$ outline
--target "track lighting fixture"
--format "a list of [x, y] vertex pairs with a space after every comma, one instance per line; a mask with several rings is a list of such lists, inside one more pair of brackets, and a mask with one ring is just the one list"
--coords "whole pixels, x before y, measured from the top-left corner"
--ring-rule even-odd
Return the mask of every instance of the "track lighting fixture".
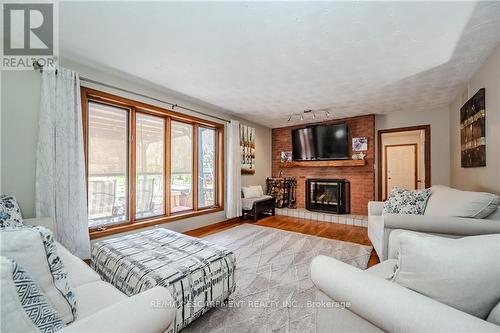
[[300, 118], [300, 121], [304, 121], [306, 119], [313, 120], [317, 120], [318, 117], [321, 118], [321, 114], [324, 114], [324, 119], [329, 119], [331, 115], [330, 111], [326, 110], [312, 111], [314, 110], [308, 109], [301, 112], [303, 113], [298, 113], [289, 115], [288, 120], [286, 121], [291, 122], [293, 118], [298, 117], [296, 118]]

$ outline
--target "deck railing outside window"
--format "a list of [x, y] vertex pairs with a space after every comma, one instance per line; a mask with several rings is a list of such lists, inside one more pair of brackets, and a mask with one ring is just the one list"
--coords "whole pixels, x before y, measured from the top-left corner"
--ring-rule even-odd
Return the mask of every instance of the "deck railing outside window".
[[218, 146], [221, 142], [223, 129], [222, 125], [199, 120], [185, 116], [179, 117], [170, 111], [84, 88], [82, 92], [86, 141], [88, 208], [89, 229], [112, 228], [151, 220], [151, 224], [180, 214], [201, 213], [220, 207], [221, 200], [220, 189], [222, 182], [219, 168], [222, 164], [221, 151]]

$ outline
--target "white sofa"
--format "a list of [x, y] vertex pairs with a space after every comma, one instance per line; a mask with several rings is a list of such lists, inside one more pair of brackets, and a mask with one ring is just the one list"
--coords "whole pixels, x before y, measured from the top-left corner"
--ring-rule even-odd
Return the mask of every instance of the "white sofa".
[[[76, 320], [63, 328], [60, 333], [81, 332], [145, 332], [158, 333], [167, 331], [173, 325], [174, 309], [169, 306], [172, 300], [170, 293], [166, 288], [158, 287], [150, 289], [143, 293], [131, 297], [127, 296], [108, 283], [101, 280], [99, 275], [80, 259], [71, 254], [65, 247], [57, 243], [58, 253], [66, 269], [77, 300], [78, 316]], [[36, 219], [25, 219], [23, 224], [32, 225], [39, 225], [49, 228], [56, 237], [57, 231], [52, 219], [48, 218], [38, 218]]]
[[330, 332], [500, 332], [500, 327], [494, 324], [468, 314], [387, 280], [394, 272], [398, 245], [397, 237], [402, 230], [398, 230], [390, 235], [389, 259], [364, 271], [332, 258], [320, 255], [313, 260], [310, 267], [312, 281], [320, 289], [318, 301], [330, 304], [335, 301], [340, 302], [349, 302], [349, 307], [339, 308], [324, 306], [318, 307], [317, 318], [317, 333]]
[[[449, 211], [452, 204], [455, 199], [450, 197], [446, 198], [447, 202], [438, 202], [443, 200], [443, 195], [435, 195], [434, 193], [430, 196], [427, 206], [432, 205], [433, 209], [429, 213], [427, 208], [424, 215], [392, 214], [383, 214], [383, 210], [384, 202], [371, 201], [368, 205], [368, 236], [381, 261], [388, 259], [388, 240], [392, 231], [396, 229], [401, 229], [437, 235], [454, 238], [477, 235], [500, 233], [500, 206], [494, 212], [485, 218], [468, 218], [449, 216], [435, 212], [440, 206], [443, 207], [443, 211]], [[438, 185], [436, 189], [443, 189], [457, 193], [462, 192], [469, 197], [473, 192], [458, 191]], [[463, 206], [458, 199], [455, 204], [459, 206]]]

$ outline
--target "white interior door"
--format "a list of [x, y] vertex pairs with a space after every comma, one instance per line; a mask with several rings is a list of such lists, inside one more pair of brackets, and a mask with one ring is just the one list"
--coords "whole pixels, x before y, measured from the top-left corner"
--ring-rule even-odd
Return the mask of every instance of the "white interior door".
[[416, 189], [417, 178], [417, 165], [416, 161], [417, 151], [417, 144], [408, 144], [406, 145], [402, 145], [386, 146], [386, 193], [385, 198], [393, 187], [397, 187], [407, 189]]

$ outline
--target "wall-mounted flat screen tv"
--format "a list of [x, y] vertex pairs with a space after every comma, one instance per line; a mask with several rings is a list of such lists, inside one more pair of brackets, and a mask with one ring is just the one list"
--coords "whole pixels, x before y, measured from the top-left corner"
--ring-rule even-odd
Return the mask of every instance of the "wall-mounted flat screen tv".
[[332, 125], [318, 125], [292, 130], [292, 156], [293, 160], [332, 160], [349, 159], [348, 128], [346, 124], [334, 124]]

